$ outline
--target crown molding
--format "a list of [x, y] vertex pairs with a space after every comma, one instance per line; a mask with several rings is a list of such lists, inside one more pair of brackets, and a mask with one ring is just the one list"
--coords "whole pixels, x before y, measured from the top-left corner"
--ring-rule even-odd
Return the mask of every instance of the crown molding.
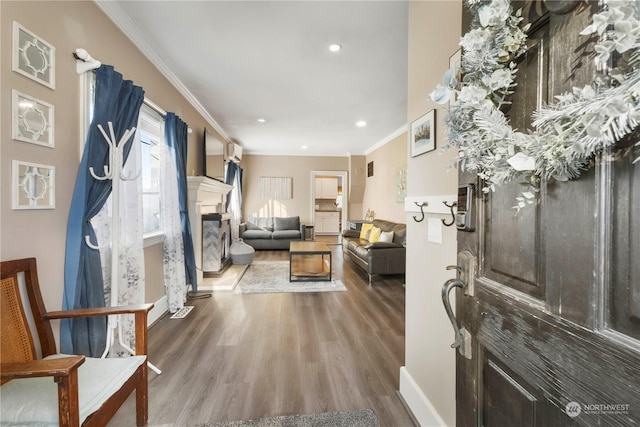
[[208, 112], [199, 101], [180, 80], [162, 58], [145, 35], [134, 23], [117, 2], [108, 0], [94, 0], [94, 2], [102, 11], [124, 34], [151, 62], [201, 115], [226, 141], [231, 142], [231, 139], [224, 130]]
[[387, 136], [377, 143], [368, 148], [364, 152], [366, 156], [371, 153], [377, 149], [385, 145], [402, 134], [403, 133], [408, 131], [408, 126], [409, 125], [405, 124]]

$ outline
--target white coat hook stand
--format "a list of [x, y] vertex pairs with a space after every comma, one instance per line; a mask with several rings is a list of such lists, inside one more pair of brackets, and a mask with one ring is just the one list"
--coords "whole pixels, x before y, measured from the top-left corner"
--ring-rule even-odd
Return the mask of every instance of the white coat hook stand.
[[[101, 125], [97, 126], [109, 147], [108, 165], [104, 165], [104, 175], [100, 176], [90, 166], [89, 171], [92, 177], [97, 180], [112, 180], [112, 190], [111, 199], [112, 205], [111, 228], [111, 241], [106, 243], [102, 246], [95, 245], [90, 242], [89, 236], [85, 236], [85, 241], [88, 246], [94, 249], [100, 249], [110, 243], [112, 248], [111, 259], [111, 306], [118, 306], [119, 264], [121, 242], [120, 227], [120, 181], [136, 180], [140, 174], [139, 170], [134, 176], [124, 175], [122, 171], [124, 164], [124, 145], [135, 132], [136, 128], [126, 130], [117, 144], [112, 122], [108, 122], [109, 135]], [[120, 315], [109, 315], [105, 350], [101, 357], [106, 357], [115, 342], [116, 328], [120, 346], [134, 356], [136, 352], [122, 340], [122, 324], [120, 320]], [[162, 371], [151, 363], [147, 362], [148, 366], [159, 375]]]

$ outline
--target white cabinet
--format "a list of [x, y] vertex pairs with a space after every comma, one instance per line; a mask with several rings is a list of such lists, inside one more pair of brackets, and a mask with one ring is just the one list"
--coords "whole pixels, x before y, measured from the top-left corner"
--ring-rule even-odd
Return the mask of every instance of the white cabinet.
[[325, 234], [336, 234], [340, 232], [340, 212], [315, 212], [315, 221], [314, 225], [316, 234], [324, 233]]
[[335, 199], [338, 195], [338, 182], [337, 178], [317, 178], [315, 183], [316, 187], [315, 199]]

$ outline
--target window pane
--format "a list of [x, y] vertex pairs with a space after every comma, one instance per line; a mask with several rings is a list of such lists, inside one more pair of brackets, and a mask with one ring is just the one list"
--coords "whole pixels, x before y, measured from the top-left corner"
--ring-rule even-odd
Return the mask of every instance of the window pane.
[[141, 111], [139, 123], [139, 132], [141, 156], [141, 169], [143, 214], [144, 230], [145, 233], [156, 232], [161, 230], [160, 192], [160, 165], [162, 141], [163, 138], [161, 118], [154, 113], [149, 113], [144, 107]]
[[160, 197], [158, 193], [143, 193], [142, 198], [143, 205], [144, 209], [143, 215], [144, 229], [144, 233], [156, 231], [160, 229]]

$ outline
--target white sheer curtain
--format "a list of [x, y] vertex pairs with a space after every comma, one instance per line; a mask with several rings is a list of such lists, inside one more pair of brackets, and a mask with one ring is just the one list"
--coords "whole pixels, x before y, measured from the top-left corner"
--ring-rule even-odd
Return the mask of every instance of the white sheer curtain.
[[184, 284], [185, 280], [184, 251], [180, 214], [175, 154], [163, 141], [162, 148], [160, 178], [161, 204], [161, 219], [164, 236], [163, 264], [165, 289], [169, 310], [172, 314], [183, 307], [187, 296], [187, 289]]
[[[115, 240], [120, 244], [118, 294], [118, 305], [132, 305], [144, 303], [145, 281], [145, 272], [143, 244], [142, 185], [139, 176], [136, 180], [121, 180], [120, 191], [120, 238]], [[112, 279], [111, 274], [111, 256], [112, 252], [110, 242], [113, 242], [111, 232], [112, 203], [110, 195], [101, 212], [91, 220], [96, 232], [98, 243], [101, 247], [100, 251], [106, 306], [111, 306]], [[136, 133], [132, 149], [123, 170], [123, 176], [136, 176], [141, 167], [140, 144], [139, 137]], [[120, 329], [122, 333], [122, 341], [131, 348], [135, 348], [135, 328], [133, 315], [121, 315], [120, 320]], [[119, 346], [117, 336], [109, 353], [111, 357], [130, 354]]]
[[234, 179], [233, 185], [234, 187], [231, 191], [228, 196], [230, 199], [229, 207], [228, 209], [231, 214], [230, 224], [232, 235], [232, 241], [236, 241], [239, 240], [239, 227], [241, 223], [242, 218], [242, 214], [238, 191], [239, 183], [237, 174]]
[[233, 186], [233, 187], [228, 196], [227, 203], [227, 211], [232, 215], [230, 222], [232, 237], [232, 241], [236, 241], [239, 240], [239, 227], [242, 220], [242, 168], [238, 165], [228, 161], [225, 165], [225, 183]]

